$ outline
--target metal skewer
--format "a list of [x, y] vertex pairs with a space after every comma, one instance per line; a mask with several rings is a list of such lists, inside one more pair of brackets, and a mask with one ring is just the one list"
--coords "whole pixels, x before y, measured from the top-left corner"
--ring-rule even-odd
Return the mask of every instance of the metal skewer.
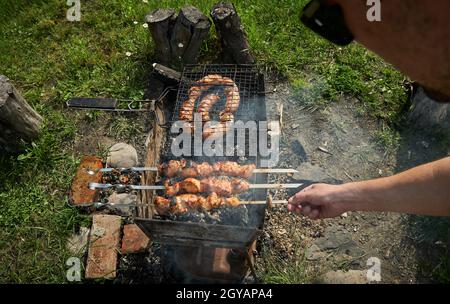
[[[113, 184], [89, 183], [89, 189], [93, 190], [98, 189], [107, 190], [105, 189], [126, 190], [166, 190], [165, 186], [161, 185], [135, 185]], [[293, 189], [301, 187], [304, 184], [298, 183], [294, 183], [290, 184], [252, 184], [248, 187], [251, 189]]]
[[[150, 205], [146, 204], [132, 204], [134, 203], [126, 204], [105, 203], [99, 202], [94, 202], [90, 203], [86, 203], [78, 205], [78, 207], [91, 207], [99, 208], [108, 206], [113, 207], [147, 207]], [[269, 203], [266, 201], [241, 201], [240, 205], [268, 205], [266, 204], [275, 205], [281, 205], [289, 203], [285, 200], [274, 200]]]
[[[156, 167], [133, 167], [129, 168], [104, 168], [96, 170], [87, 170], [88, 174], [93, 175], [94, 175], [100, 172], [103, 173], [111, 172], [115, 171], [124, 172], [144, 172], [148, 171], [153, 172], [158, 172], [158, 168]], [[270, 173], [274, 174], [279, 173], [298, 173], [298, 171], [294, 169], [274, 168], [258, 168], [260, 169], [255, 169], [251, 172], [254, 173]]]

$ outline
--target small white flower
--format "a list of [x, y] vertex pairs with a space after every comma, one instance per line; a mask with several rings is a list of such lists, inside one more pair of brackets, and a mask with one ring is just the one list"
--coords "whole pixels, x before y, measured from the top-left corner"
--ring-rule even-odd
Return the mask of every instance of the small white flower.
[[129, 57], [133, 54], [131, 52], [127, 52], [124, 54], [128, 57]]
[[142, 0], [144, 4], [145, 3], [148, 3], [148, 0]]
[[137, 25], [138, 23], [138, 21], [133, 21], [133, 24]]
[[145, 28], [148, 28], [148, 24], [146, 23], [145, 22], [142, 26]]

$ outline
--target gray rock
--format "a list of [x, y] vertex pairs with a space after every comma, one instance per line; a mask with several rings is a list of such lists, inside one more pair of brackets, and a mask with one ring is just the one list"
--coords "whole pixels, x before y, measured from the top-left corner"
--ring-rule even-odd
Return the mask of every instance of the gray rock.
[[447, 134], [450, 130], [450, 103], [439, 103], [430, 98], [426, 94], [424, 90], [420, 87], [415, 94], [413, 98], [413, 102], [412, 109], [408, 116], [408, 120], [418, 129], [425, 129], [437, 132], [438, 133]]
[[316, 165], [314, 165], [308, 162], [304, 162], [306, 163], [303, 163], [298, 167], [295, 169], [300, 173], [295, 173], [293, 176], [294, 179], [304, 180], [321, 181], [327, 178], [328, 178], [328, 176], [324, 169]]
[[326, 253], [319, 250], [321, 249], [316, 245], [314, 244], [307, 248], [307, 249], [305, 253], [306, 257], [307, 260], [311, 261], [315, 261], [320, 259], [326, 257]]
[[365, 254], [365, 251], [361, 248], [358, 245], [349, 235], [341, 231], [332, 232], [328, 231], [329, 232], [325, 232], [325, 236], [317, 239], [314, 244], [322, 251], [334, 251], [340, 253], [342, 253], [355, 258], [359, 258]]
[[341, 269], [337, 271], [330, 271], [325, 274], [319, 279], [319, 283], [326, 284], [367, 284], [368, 282], [366, 276], [366, 271], [356, 270], [350, 270], [344, 273]]
[[130, 193], [113, 193], [113, 194], [109, 196], [108, 201], [112, 205], [111, 208], [112, 208], [119, 211], [123, 214], [126, 215], [131, 215], [132, 211], [136, 204], [139, 204], [137, 195]]
[[80, 256], [84, 254], [85, 253], [87, 249], [87, 245], [89, 234], [90, 229], [85, 227], [81, 227], [79, 233], [73, 234], [68, 238], [66, 246], [70, 253], [71, 253], [76, 256]]
[[108, 154], [107, 161], [107, 167], [120, 168], [127, 168], [137, 166], [139, 162], [138, 159], [138, 155], [136, 149], [132, 146], [125, 143], [118, 143], [110, 147]]

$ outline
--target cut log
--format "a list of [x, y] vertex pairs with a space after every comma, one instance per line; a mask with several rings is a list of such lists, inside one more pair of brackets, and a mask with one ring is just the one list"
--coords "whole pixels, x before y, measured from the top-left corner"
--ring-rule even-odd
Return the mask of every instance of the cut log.
[[172, 66], [180, 67], [184, 64], [188, 64], [195, 63], [198, 53], [204, 40], [208, 35], [211, 24], [207, 17], [198, 9], [192, 6], [186, 6], [181, 9], [171, 35]]
[[[204, 40], [208, 37], [209, 31], [211, 26], [211, 22], [207, 19], [201, 20], [193, 27], [193, 33], [190, 42], [183, 55], [183, 64], [194, 64], [197, 62], [197, 58]], [[203, 15], [204, 19], [207, 17]]]
[[233, 4], [220, 2], [212, 7], [211, 16], [215, 25], [217, 33], [222, 45], [222, 56], [226, 63], [247, 64], [251, 64], [255, 62], [254, 58], [251, 51], [244, 28]]
[[157, 9], [146, 16], [146, 21], [149, 26], [150, 31], [153, 39], [155, 43], [155, 47], [157, 60], [164, 65], [169, 65], [171, 58], [170, 33], [176, 19], [176, 13], [174, 9]]
[[29, 105], [15, 88], [11, 82], [6, 76], [0, 75], [0, 153], [5, 152], [9, 153], [18, 152], [21, 141], [30, 142], [38, 138], [41, 125], [43, 121], [42, 117]]
[[169, 68], [163, 65], [156, 63], [153, 64], [154, 72], [159, 76], [160, 76], [163, 81], [168, 83], [169, 84], [177, 84], [180, 82], [181, 78], [181, 73], [175, 70]]
[[187, 6], [182, 8], [177, 17], [174, 9], [158, 9], [147, 15], [145, 20], [148, 24], [155, 43], [157, 58], [160, 64], [172, 67], [179, 68], [185, 64], [189, 64], [196, 63], [197, 58], [203, 42], [207, 38], [211, 26], [211, 22], [203, 13], [193, 6]]
[[[160, 157], [162, 148], [164, 144], [164, 139], [166, 136], [166, 131], [163, 126], [166, 122], [163, 108], [163, 104], [167, 104], [169, 100], [168, 95], [161, 100], [159, 100], [154, 104], [155, 118], [152, 122], [152, 127], [149, 133], [146, 145], [147, 147], [147, 153], [144, 166], [154, 167], [160, 163]], [[154, 71], [150, 76], [146, 92], [144, 96], [147, 99], [156, 99], [159, 97], [166, 87], [166, 83], [160, 80]], [[153, 202], [153, 198], [155, 194], [151, 191], [142, 191], [141, 198], [142, 203], [149, 207], [144, 207], [138, 208], [138, 212], [137, 216], [143, 218], [152, 218], [155, 212]], [[154, 185], [157, 180], [157, 172], [146, 172], [143, 174], [142, 185]]]

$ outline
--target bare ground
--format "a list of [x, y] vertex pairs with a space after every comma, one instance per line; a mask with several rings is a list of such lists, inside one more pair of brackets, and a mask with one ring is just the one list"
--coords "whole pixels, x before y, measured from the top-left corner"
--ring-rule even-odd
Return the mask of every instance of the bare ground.
[[[436, 270], [442, 269], [450, 242], [448, 219], [422, 217], [385, 213], [367, 213], [353, 212], [339, 218], [322, 220], [314, 222], [288, 213], [284, 207], [268, 211], [261, 248], [260, 264], [264, 265], [264, 259], [273, 258], [274, 254], [288, 266], [296, 264], [300, 260], [306, 274], [300, 279], [313, 282], [322, 274], [330, 270], [369, 269], [366, 264], [369, 257], [378, 257], [381, 262], [382, 283], [404, 283], [429, 282], [436, 279]], [[268, 87], [269, 91], [277, 90], [267, 97], [269, 116], [276, 119], [276, 104], [282, 102], [284, 107], [284, 119], [281, 146], [280, 167], [295, 167], [300, 172], [287, 180], [302, 181], [307, 185], [314, 182], [342, 183], [392, 175], [411, 167], [447, 156], [450, 152], [449, 147], [440, 139], [404, 126], [399, 128], [400, 140], [398, 147], [387, 149], [379, 144], [375, 135], [381, 127], [374, 121], [362, 113], [359, 102], [343, 96], [338, 102], [331, 103], [322, 108], [302, 104], [302, 100], [296, 99], [287, 85], [270, 83]], [[294, 193], [274, 192], [274, 198], [287, 198]], [[436, 226], [440, 227], [439, 231], [434, 231]], [[447, 278], [444, 269], [443, 279]]]

